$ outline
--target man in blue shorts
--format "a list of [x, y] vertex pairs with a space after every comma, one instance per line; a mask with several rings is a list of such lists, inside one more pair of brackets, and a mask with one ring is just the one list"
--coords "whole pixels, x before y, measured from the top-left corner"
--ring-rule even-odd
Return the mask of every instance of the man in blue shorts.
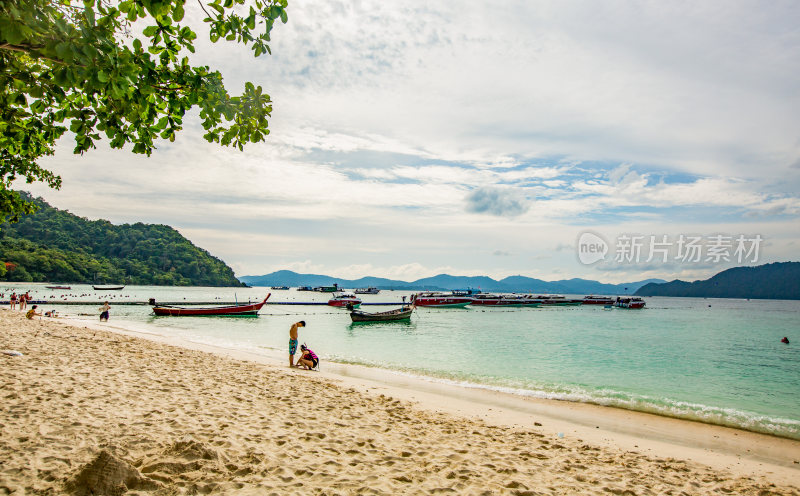
[[290, 367], [294, 367], [294, 356], [296, 352], [298, 343], [298, 327], [305, 327], [305, 321], [299, 321], [291, 326], [289, 334], [290, 337], [289, 342], [289, 357]]

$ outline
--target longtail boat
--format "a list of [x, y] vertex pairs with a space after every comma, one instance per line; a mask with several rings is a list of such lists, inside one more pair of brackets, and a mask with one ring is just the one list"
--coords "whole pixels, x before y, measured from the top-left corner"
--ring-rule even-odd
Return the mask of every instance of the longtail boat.
[[67, 290], [71, 289], [71, 286], [65, 286], [56, 285], [52, 286], [44, 286], [48, 289], [59, 290]]
[[409, 320], [414, 308], [415, 307], [406, 305], [400, 308], [389, 311], [373, 313], [370, 313], [358, 310], [351, 311], [350, 315], [352, 322], [375, 322], [400, 321]]
[[98, 291], [103, 290], [120, 290], [124, 288], [125, 287], [124, 285], [120, 286], [110, 286], [96, 285], [92, 285], [93, 289]]
[[266, 302], [271, 295], [271, 292], [260, 303], [227, 306], [205, 307], [183, 307], [164, 305], [153, 305], [153, 311], [156, 316], [258, 316], [258, 312]]

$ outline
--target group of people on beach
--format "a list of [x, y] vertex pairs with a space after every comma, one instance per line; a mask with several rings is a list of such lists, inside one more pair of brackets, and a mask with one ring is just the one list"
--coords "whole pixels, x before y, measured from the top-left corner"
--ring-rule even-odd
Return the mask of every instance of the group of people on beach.
[[313, 370], [318, 366], [319, 360], [316, 354], [304, 344], [300, 345], [301, 355], [297, 360], [295, 365], [295, 356], [298, 345], [298, 328], [307, 326], [306, 325], [305, 321], [299, 321], [292, 325], [289, 332], [289, 361], [290, 367], [301, 367], [307, 370]]
[[10, 305], [10, 309], [14, 310], [17, 306], [17, 303], [19, 303], [19, 310], [23, 310], [27, 307], [27, 303], [31, 298], [29, 292], [22, 293], [18, 295], [14, 292], [12, 292], [9, 298]]
[[[26, 310], [27, 304], [31, 299], [30, 293], [26, 291], [25, 293], [16, 294], [16, 292], [12, 292], [9, 297], [10, 309], [12, 310], [17, 309], [17, 303], [19, 310]], [[30, 320], [37, 316], [41, 316], [43, 315], [38, 309], [38, 305], [33, 304], [25, 313], [26, 318]], [[45, 312], [44, 316], [55, 316], [55, 310]]]
[[[27, 302], [31, 300], [29, 292], [22, 293], [18, 295], [13, 291], [9, 297], [10, 309], [13, 310], [17, 308], [17, 304], [19, 304], [19, 310], [25, 310], [27, 307]], [[55, 309], [47, 311], [43, 313], [38, 310], [38, 305], [34, 304], [25, 314], [27, 319], [32, 320], [35, 316], [58, 317], [57, 312]], [[105, 301], [103, 306], [99, 308], [100, 312], [100, 321], [108, 321], [109, 315], [110, 305], [108, 301]]]

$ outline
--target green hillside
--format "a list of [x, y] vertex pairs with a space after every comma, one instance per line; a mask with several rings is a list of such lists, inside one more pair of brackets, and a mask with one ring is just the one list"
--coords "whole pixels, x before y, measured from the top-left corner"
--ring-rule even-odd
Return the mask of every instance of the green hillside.
[[800, 299], [800, 262], [781, 262], [752, 267], [738, 267], [729, 269], [719, 273], [707, 280], [689, 282], [678, 280], [662, 284], [648, 284], [637, 290], [636, 295], [643, 296], [711, 297], [720, 298], [792, 299]]
[[36, 213], [24, 216], [16, 224], [3, 224], [0, 228], [0, 274], [0, 280], [11, 281], [113, 284], [161, 285], [241, 286], [230, 267], [204, 250], [194, 245], [170, 226], [138, 223], [132, 224], [114, 225], [105, 220], [89, 220], [52, 207], [39, 197], [35, 199], [24, 193], [25, 199], [35, 202], [40, 208]]

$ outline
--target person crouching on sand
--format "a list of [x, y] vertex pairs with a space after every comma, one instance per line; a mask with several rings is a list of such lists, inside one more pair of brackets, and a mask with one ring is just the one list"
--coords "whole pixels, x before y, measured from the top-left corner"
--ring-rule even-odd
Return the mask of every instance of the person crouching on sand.
[[304, 344], [300, 347], [303, 355], [298, 359], [297, 364], [298, 367], [302, 366], [308, 370], [315, 368], [319, 362], [317, 355], [310, 349]]
[[32, 320], [34, 316], [39, 316], [43, 315], [41, 313], [36, 311], [36, 310], [38, 306], [37, 305], [33, 305], [26, 313], [26, 318], [30, 320]]
[[289, 333], [290, 338], [289, 341], [289, 357], [290, 367], [294, 367], [294, 356], [296, 352], [298, 343], [298, 328], [306, 325], [305, 321], [299, 321], [291, 326]]
[[101, 313], [99, 317], [100, 321], [108, 321], [109, 317], [109, 314], [110, 306], [107, 300], [104, 304], [100, 309]]

